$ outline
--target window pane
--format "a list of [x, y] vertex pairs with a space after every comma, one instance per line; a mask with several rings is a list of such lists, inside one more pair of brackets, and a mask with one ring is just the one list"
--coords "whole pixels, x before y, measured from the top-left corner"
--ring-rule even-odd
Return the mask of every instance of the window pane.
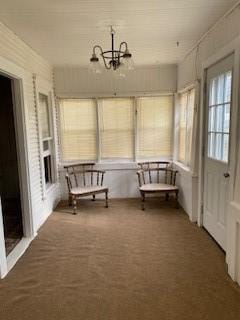
[[50, 149], [49, 146], [49, 141], [43, 141], [43, 151], [46, 151]]
[[192, 140], [193, 118], [194, 113], [195, 97], [195, 89], [192, 89], [180, 95], [180, 107], [179, 114], [180, 112], [179, 131], [179, 135], [178, 158], [179, 160], [189, 166], [191, 158]]
[[193, 125], [194, 115], [195, 97], [195, 89], [193, 89], [189, 91], [188, 99], [187, 112], [186, 122], [187, 126], [186, 141], [186, 156], [185, 163], [190, 166], [192, 147], [192, 143]]
[[60, 101], [60, 116], [61, 138], [62, 154], [63, 160], [96, 160], [97, 155], [96, 136], [97, 132], [96, 105], [94, 99], [67, 99]]
[[112, 99], [103, 99], [99, 100], [100, 112], [100, 130], [101, 152], [101, 159], [133, 159], [134, 155], [134, 106], [133, 99], [129, 98], [114, 98]]
[[45, 179], [45, 183], [48, 184], [52, 183], [52, 178], [51, 161], [51, 155], [44, 157], [44, 171]]
[[173, 96], [162, 96], [160, 97], [146, 97], [138, 99], [138, 148], [137, 153], [139, 159], [159, 157], [168, 157], [172, 156], [172, 137], [173, 115]]
[[51, 136], [50, 130], [49, 115], [48, 97], [45, 95], [40, 93], [39, 96], [39, 113], [40, 117], [41, 129], [42, 138], [44, 139]]

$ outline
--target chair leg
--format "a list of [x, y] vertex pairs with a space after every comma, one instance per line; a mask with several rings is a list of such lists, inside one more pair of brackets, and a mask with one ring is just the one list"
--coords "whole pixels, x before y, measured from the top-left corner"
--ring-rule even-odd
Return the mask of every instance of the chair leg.
[[105, 200], [106, 202], [105, 207], [108, 208], [108, 192], [105, 192]]
[[178, 196], [179, 192], [177, 189], [176, 194], [176, 208], [179, 209]]
[[145, 196], [144, 192], [141, 192], [142, 201], [141, 208], [144, 212], [145, 209]]
[[68, 205], [71, 206], [72, 206], [72, 201], [73, 203], [72, 199], [72, 196], [70, 194], [68, 200]]
[[166, 193], [165, 198], [166, 201], [169, 201], [169, 193]]
[[77, 213], [77, 201], [76, 197], [72, 197], [73, 203], [73, 214], [76, 215]]
[[95, 195], [93, 195], [92, 200], [93, 201], [95, 201]]

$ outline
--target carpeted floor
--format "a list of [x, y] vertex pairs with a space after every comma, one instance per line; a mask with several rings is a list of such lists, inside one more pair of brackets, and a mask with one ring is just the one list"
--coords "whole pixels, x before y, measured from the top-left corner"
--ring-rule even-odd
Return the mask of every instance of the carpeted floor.
[[240, 288], [230, 280], [227, 274], [224, 254], [204, 230], [190, 223], [183, 211], [171, 208], [170, 204], [161, 203], [154, 199], [147, 202], [147, 209], [144, 213], [139, 208], [139, 200], [111, 200], [109, 209], [104, 209], [102, 201], [81, 201], [81, 212], [76, 216], [71, 215], [68, 208], [60, 207], [49, 219], [40, 231], [38, 236], [29, 249], [6, 278], [0, 282], [0, 319], [5, 320], [133, 320], [206, 320], [240, 320]]

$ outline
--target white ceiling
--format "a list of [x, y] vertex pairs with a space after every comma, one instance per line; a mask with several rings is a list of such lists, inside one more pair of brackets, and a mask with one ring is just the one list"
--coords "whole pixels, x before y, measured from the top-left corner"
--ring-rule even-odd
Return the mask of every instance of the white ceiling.
[[[0, 20], [4, 23], [29, 45], [54, 65], [87, 65], [91, 54], [93, 45], [100, 44], [106, 50], [110, 49], [109, 25], [114, 25], [117, 32], [116, 37], [116, 45], [121, 41], [127, 41], [131, 52], [137, 65], [146, 65], [172, 63], [178, 63], [205, 32], [229, 9], [238, 1], [232, 0], [111, 0], [0, 0]], [[175, 45], [178, 40], [181, 46]]]

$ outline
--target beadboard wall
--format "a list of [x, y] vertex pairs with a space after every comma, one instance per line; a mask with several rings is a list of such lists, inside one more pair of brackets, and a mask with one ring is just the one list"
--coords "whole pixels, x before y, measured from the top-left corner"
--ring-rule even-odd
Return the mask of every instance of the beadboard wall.
[[165, 65], [163, 66], [137, 67], [131, 71], [127, 72], [126, 77], [122, 78], [116, 77], [115, 73], [103, 70], [102, 74], [96, 75], [87, 68], [72, 67], [68, 66], [62, 67], [58, 67], [54, 69], [54, 76], [56, 95], [59, 97], [87, 97], [123, 95], [151, 94], [175, 92], [177, 84], [177, 69], [176, 65]]
[[194, 83], [197, 78], [200, 79], [201, 77], [201, 73], [202, 63], [210, 57], [219, 51], [225, 46], [240, 35], [240, 8], [236, 7], [234, 11], [231, 12], [227, 15], [218, 21], [218, 22], [210, 31], [200, 43], [197, 47], [192, 50], [178, 66], [178, 89], [182, 89], [190, 84]]
[[[36, 106], [33, 75], [40, 79], [44, 79], [52, 83], [54, 78], [52, 76], [53, 72], [52, 67], [41, 57], [20, 39], [10, 30], [0, 22], [0, 56], [12, 62], [26, 71], [25, 77], [26, 83], [26, 93], [27, 101], [25, 101], [27, 109], [27, 117], [26, 122], [27, 126], [28, 148], [30, 172], [31, 198], [33, 217], [33, 225], [35, 233], [41, 225], [46, 219], [59, 199], [59, 185], [57, 182], [47, 194], [46, 199], [43, 200], [41, 186], [40, 156], [39, 149], [39, 143]], [[53, 107], [55, 113], [55, 104]]]

